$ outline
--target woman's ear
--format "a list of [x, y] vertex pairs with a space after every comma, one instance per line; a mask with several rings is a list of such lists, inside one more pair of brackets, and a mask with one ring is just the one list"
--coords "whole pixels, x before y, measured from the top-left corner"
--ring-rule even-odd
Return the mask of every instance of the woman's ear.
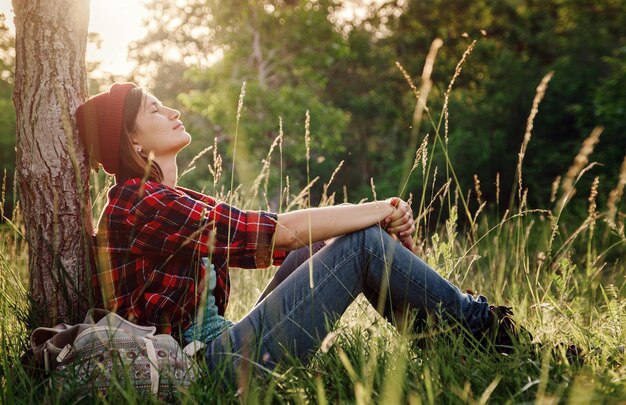
[[135, 151], [139, 154], [142, 152], [142, 148], [140, 144], [136, 141], [134, 140], [130, 142], [132, 142], [132, 146]]

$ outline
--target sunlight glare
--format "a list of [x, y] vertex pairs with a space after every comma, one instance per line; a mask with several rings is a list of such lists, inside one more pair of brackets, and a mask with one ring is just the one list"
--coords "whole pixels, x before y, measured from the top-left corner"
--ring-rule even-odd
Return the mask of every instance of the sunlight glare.
[[130, 42], [140, 39], [146, 35], [146, 30], [143, 25], [143, 20], [147, 14], [143, 1], [115, 0], [91, 0], [89, 32], [98, 33], [102, 42], [100, 50], [93, 46], [88, 47], [87, 56], [88, 61], [100, 62], [99, 72], [89, 72], [96, 75], [108, 72], [118, 75], [125, 75], [131, 72], [134, 66], [132, 62], [128, 61], [128, 46]]

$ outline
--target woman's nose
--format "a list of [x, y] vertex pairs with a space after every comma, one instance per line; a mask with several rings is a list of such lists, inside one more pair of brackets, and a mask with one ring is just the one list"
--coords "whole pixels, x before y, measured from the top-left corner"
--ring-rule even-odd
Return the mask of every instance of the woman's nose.
[[166, 107], [169, 109], [170, 113], [171, 120], [172, 119], [176, 119], [180, 117], [180, 111], [177, 110], [172, 108]]

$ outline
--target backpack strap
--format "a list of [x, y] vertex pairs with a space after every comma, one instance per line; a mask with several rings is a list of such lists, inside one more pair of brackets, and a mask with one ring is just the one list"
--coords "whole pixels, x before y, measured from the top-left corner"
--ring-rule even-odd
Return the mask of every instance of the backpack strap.
[[145, 343], [147, 355], [150, 363], [150, 370], [151, 390], [153, 394], [157, 394], [159, 389], [159, 375], [158, 360], [155, 348], [154, 347], [153, 342], [149, 339], [142, 337], [142, 339]]

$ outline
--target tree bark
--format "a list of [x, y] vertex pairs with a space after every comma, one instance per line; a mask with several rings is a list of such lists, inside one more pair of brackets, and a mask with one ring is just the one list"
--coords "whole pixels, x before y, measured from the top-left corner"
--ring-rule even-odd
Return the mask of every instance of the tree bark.
[[13, 0], [16, 31], [16, 62], [13, 100], [16, 111], [17, 143], [17, 171], [20, 199], [23, 210], [27, 240], [29, 244], [29, 260], [32, 326], [51, 325], [60, 322], [74, 323], [83, 318], [90, 302], [91, 244], [89, 235], [92, 229], [88, 179], [90, 170], [83, 151], [79, 146], [74, 117], [75, 110], [88, 96], [85, 60], [89, 14], [89, 0]]

